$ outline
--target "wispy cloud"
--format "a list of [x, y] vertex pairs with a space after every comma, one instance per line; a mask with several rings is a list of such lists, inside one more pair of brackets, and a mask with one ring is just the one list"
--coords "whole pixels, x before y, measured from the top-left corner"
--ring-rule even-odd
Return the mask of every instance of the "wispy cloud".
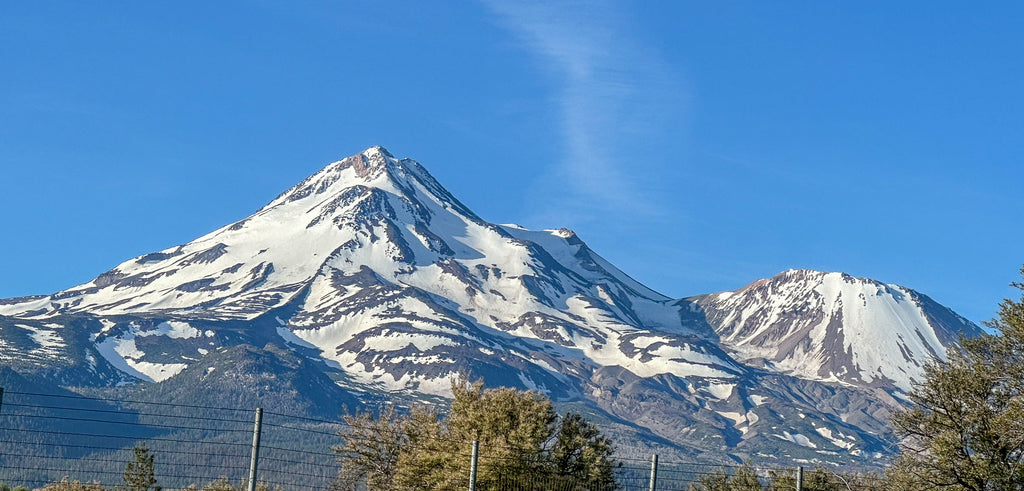
[[681, 113], [686, 93], [652, 50], [640, 44], [630, 33], [629, 15], [614, 4], [602, 1], [570, 2], [525, 1], [519, 2], [487, 0], [487, 4], [506, 28], [543, 62], [556, 85], [555, 95], [564, 141], [564, 152], [548, 180], [556, 182], [560, 191], [559, 212], [542, 212], [545, 218], [578, 221], [614, 212], [651, 217], [657, 213], [654, 204], [658, 198], [648, 187], [654, 163], [641, 160], [658, 158], [649, 146], [654, 134], [664, 135], [666, 122]]

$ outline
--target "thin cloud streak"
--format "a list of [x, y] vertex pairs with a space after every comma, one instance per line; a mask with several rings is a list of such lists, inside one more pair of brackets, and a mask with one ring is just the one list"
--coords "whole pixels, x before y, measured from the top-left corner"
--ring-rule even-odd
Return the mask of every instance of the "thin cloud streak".
[[[515, 34], [529, 50], [537, 54], [559, 85], [556, 102], [564, 139], [564, 154], [547, 180], [554, 182], [540, 185], [562, 189], [558, 214], [563, 219], [586, 220], [596, 212], [603, 216], [612, 213], [651, 218], [657, 215], [657, 197], [651, 193], [646, 170], [655, 170], [655, 164], [640, 159], [651, 159], [651, 148], [644, 148], [651, 138], [665, 131], [664, 121], [675, 116], [683, 104], [683, 92], [663, 64], [648, 50], [634, 43], [622, 21], [629, 17], [606, 2], [567, 3], [486, 1], [487, 6], [500, 18], [500, 24]], [[543, 218], [554, 218], [548, 210]]]

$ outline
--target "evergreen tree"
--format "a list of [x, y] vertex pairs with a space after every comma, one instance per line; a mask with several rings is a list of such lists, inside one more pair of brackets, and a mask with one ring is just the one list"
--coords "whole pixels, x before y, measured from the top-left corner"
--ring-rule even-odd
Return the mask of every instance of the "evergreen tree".
[[[223, 476], [201, 487], [195, 484], [190, 485], [182, 491], [243, 491], [248, 489], [244, 481], [237, 486], [233, 485], [228, 478]], [[271, 487], [266, 482], [258, 481], [255, 487], [256, 491], [271, 491]], [[282, 491], [280, 486], [275, 485], [273, 488], [274, 491]]]
[[690, 485], [690, 491], [730, 491], [729, 480], [729, 476], [723, 468], [718, 470], [702, 474], [697, 478], [696, 482]]
[[[1001, 303], [997, 319], [986, 324], [997, 332], [962, 341], [962, 350], [949, 350], [948, 361], [932, 363], [925, 367], [924, 381], [909, 394], [912, 407], [895, 415], [893, 421], [896, 431], [903, 439], [901, 456], [888, 472], [892, 489], [918, 490], [938, 488], [981, 491], [1024, 488], [1024, 297], [1017, 301], [1006, 299]], [[1024, 290], [1024, 284], [1014, 283], [1015, 287]]]
[[744, 465], [736, 470], [734, 474], [730, 475], [723, 469], [718, 470], [703, 474], [698, 477], [696, 482], [690, 485], [690, 491], [760, 491], [763, 489], [756, 473], [751, 467]]
[[502, 388], [485, 389], [482, 382], [455, 381], [452, 386], [454, 398], [444, 418], [435, 410], [419, 407], [407, 415], [399, 415], [391, 407], [375, 417], [366, 412], [344, 418], [349, 427], [342, 436], [343, 443], [333, 448], [338, 453], [342, 468], [333, 488], [337, 490], [377, 489], [426, 490], [461, 490], [467, 487], [470, 468], [470, 445], [473, 440], [479, 442], [477, 479], [478, 489], [504, 488], [521, 490], [562, 489], [612, 490], [618, 487], [614, 477], [615, 464], [611, 441], [579, 414], [570, 413], [560, 420], [548, 398], [536, 392]]
[[803, 488], [806, 491], [830, 491], [847, 488], [840, 481], [842, 480], [835, 474], [821, 467], [816, 467], [813, 471], [804, 473]]
[[376, 416], [368, 411], [359, 412], [354, 415], [345, 415], [343, 418], [348, 428], [347, 432], [341, 434], [342, 444], [332, 447], [332, 450], [339, 454], [338, 460], [341, 465], [338, 475], [331, 487], [332, 491], [343, 491], [354, 490], [364, 483], [371, 489], [391, 489], [399, 454], [406, 449], [408, 438], [406, 427], [407, 418], [401, 417], [393, 405], [389, 405], [381, 410]]
[[394, 489], [411, 490], [429, 490], [464, 489], [469, 470], [468, 462], [462, 457], [467, 451], [463, 442], [452, 442], [447, 437], [448, 433], [437, 411], [421, 407], [413, 408], [407, 422], [408, 448], [400, 455], [396, 470]]
[[549, 399], [536, 392], [502, 388], [484, 389], [482, 381], [471, 383], [457, 381], [452, 384], [453, 398], [449, 412], [443, 422], [438, 420], [436, 413], [421, 412], [410, 426], [410, 451], [399, 460], [398, 482], [403, 489], [465, 489], [469, 473], [469, 443], [474, 440], [479, 442], [478, 488], [484, 489], [501, 485], [522, 489], [538, 489], [547, 483], [538, 478], [549, 473], [550, 467], [545, 459], [545, 443], [549, 441], [554, 433], [557, 416]]
[[88, 482], [84, 483], [77, 480], [71, 480], [67, 477], [64, 477], [61, 481], [50, 483], [42, 488], [43, 491], [108, 491], [102, 485], [96, 482]]
[[125, 486], [128, 491], [149, 491], [157, 481], [155, 478], [154, 465], [154, 456], [149, 451], [148, 446], [144, 443], [138, 443], [133, 450], [135, 460], [127, 465], [123, 475], [123, 479]]
[[569, 412], [561, 419], [551, 452], [551, 456], [555, 475], [573, 478], [587, 489], [614, 489], [616, 485], [614, 470], [616, 466], [613, 456], [614, 446], [609, 438], [601, 434], [599, 429], [577, 412]]
[[773, 491], [791, 491], [796, 489], [796, 472], [792, 469], [785, 469], [783, 470], [770, 470], [768, 473], [769, 481], [769, 485], [766, 489]]

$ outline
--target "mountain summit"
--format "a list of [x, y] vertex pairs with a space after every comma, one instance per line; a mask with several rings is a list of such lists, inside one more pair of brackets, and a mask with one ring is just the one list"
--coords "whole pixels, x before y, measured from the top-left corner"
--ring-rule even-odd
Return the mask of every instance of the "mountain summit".
[[[538, 231], [486, 222], [448, 192], [419, 163], [374, 147], [329, 165], [288, 190], [249, 217], [182, 245], [131, 259], [85, 284], [47, 296], [0, 300], [0, 353], [21, 371], [36, 372], [67, 385], [169, 387], [184, 395], [192, 381], [229, 373], [234, 367], [213, 362], [242, 357], [289, 360], [236, 365], [288, 368], [293, 394], [305, 391], [311, 408], [358, 396], [448, 396], [450, 378], [462, 372], [484, 377], [489, 384], [538, 389], [561, 401], [603, 414], [629, 442], [660, 441], [688, 454], [731, 455], [740, 459], [803, 458], [809, 461], [857, 461], [886, 451], [887, 413], [927, 359], [940, 357], [960, 333], [975, 334], [978, 327], [912, 290], [832, 273], [792, 271], [736, 291], [675, 300], [649, 289], [605, 260], [568, 229]], [[323, 395], [326, 377], [347, 394]], [[317, 383], [302, 383], [315, 370]], [[872, 348], [880, 340], [887, 350]]]
[[[566, 385], [564, 373], [579, 369], [575, 365], [620, 366], [644, 377], [660, 373], [731, 377], [743, 370], [711, 342], [714, 332], [683, 332], [672, 300], [643, 286], [594, 253], [576, 235], [563, 230], [537, 232], [484, 222], [449, 193], [418, 162], [396, 158], [379, 146], [329, 165], [276, 198], [253, 215], [186, 244], [132, 259], [80, 286], [41, 299], [0, 307], [0, 314], [33, 319], [80, 313], [113, 319], [117, 316], [161, 316], [188, 321], [253, 321], [273, 314], [286, 341], [319, 350], [324, 359], [340, 364], [351, 377], [363, 383], [444, 393], [450, 376], [463, 370], [501, 378], [497, 381], [571, 393], [579, 390]], [[113, 331], [97, 336], [117, 345], [138, 334]], [[159, 363], [143, 357], [114, 364]], [[171, 375], [174, 370], [166, 370], [153, 379]], [[185, 354], [175, 365], [188, 365]], [[516, 369], [510, 380], [507, 364]]]
[[697, 296], [687, 299], [703, 308], [702, 319], [707, 321], [721, 337], [722, 344], [747, 363], [807, 379], [882, 387], [893, 385], [908, 392], [915, 381], [919, 381], [925, 362], [946, 358], [946, 347], [956, 343], [961, 335], [972, 337], [982, 334], [979, 327], [923, 294], [907, 288], [840, 273], [828, 273], [810, 270], [789, 270], [771, 278], [757, 281], [736, 291]]

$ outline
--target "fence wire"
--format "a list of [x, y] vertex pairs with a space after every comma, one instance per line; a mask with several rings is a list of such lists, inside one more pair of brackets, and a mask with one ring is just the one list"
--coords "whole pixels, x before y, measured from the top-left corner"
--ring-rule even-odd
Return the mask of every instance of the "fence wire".
[[[124, 485], [125, 467], [135, 460], [134, 447], [143, 443], [154, 457], [156, 483], [165, 491], [223, 481], [243, 490], [249, 476], [254, 422], [254, 409], [218, 408], [152, 402], [4, 391], [0, 414], [0, 484], [38, 489], [64, 479], [98, 483], [108, 490]], [[257, 479], [268, 490], [336, 490], [339, 465], [331, 446], [340, 443], [339, 433], [354, 429], [349, 424], [269, 411], [263, 411]], [[614, 469], [614, 483], [597, 483], [582, 476], [554, 476], [549, 473], [508, 472], [508, 463], [482, 449], [477, 468], [477, 490], [516, 491], [550, 490], [557, 491], [651, 491], [651, 466], [649, 461], [621, 458]], [[787, 469], [666, 461], [658, 463], [656, 490], [721, 491], [737, 489], [795, 489], [796, 469]], [[881, 490], [884, 483], [876, 476], [843, 476], [818, 469], [805, 483], [804, 490]], [[447, 489], [469, 489], [470, 461], [470, 442], [444, 440], [443, 444], [466, 449], [464, 477], [448, 483]], [[787, 480], [792, 480], [792, 487], [778, 487]], [[535, 465], [525, 461], [516, 465]]]

